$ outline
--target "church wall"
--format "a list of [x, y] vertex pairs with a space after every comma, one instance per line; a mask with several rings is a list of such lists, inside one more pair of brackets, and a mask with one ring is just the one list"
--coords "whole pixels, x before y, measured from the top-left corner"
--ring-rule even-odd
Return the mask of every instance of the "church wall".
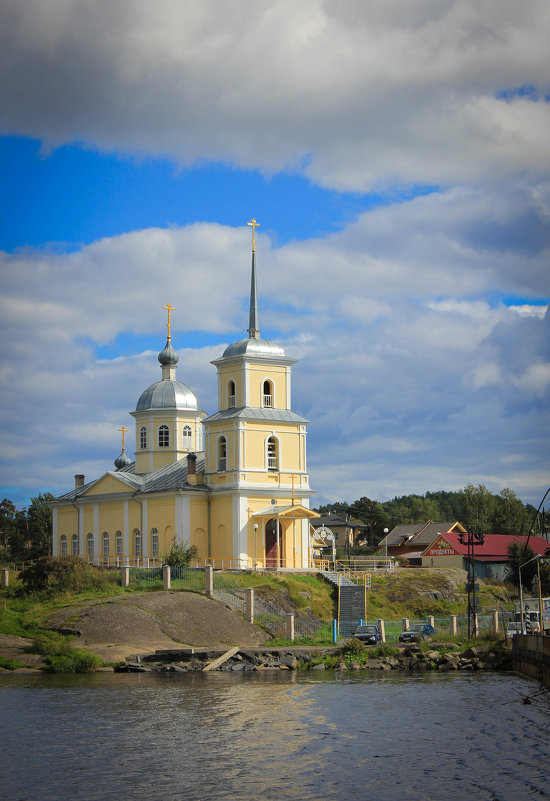
[[211, 498], [211, 510], [210, 517], [212, 548], [212, 555], [219, 559], [228, 560], [234, 558], [233, 547], [233, 497], [229, 494]]
[[230, 408], [229, 403], [229, 382], [232, 380], [235, 384], [235, 408], [239, 408], [245, 405], [245, 398], [244, 373], [242, 364], [232, 364], [228, 365], [221, 365], [218, 370], [218, 409], [223, 410]]
[[249, 390], [250, 396], [248, 406], [259, 408], [264, 407], [263, 386], [265, 380], [271, 381], [273, 388], [273, 395], [272, 408], [287, 409], [287, 393], [286, 389], [287, 377], [287, 370], [285, 366], [281, 365], [274, 365], [262, 363], [257, 364], [252, 362], [248, 364], [249, 374]]
[[190, 500], [190, 544], [196, 546], [199, 552], [198, 556], [202, 559], [209, 557], [208, 548], [208, 500], [203, 493], [199, 496], [193, 496]]

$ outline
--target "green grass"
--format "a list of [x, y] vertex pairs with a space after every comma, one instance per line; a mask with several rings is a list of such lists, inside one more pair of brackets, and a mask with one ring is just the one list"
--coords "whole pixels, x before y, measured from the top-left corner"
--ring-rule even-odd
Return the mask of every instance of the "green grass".
[[309, 608], [317, 618], [323, 620], [332, 620], [334, 616], [334, 605], [333, 588], [327, 582], [312, 575], [301, 575], [287, 574], [283, 577], [260, 574], [252, 572], [249, 573], [232, 573], [224, 574], [226, 578], [242, 588], [256, 588], [266, 586], [276, 590], [287, 590], [290, 598], [299, 610]]
[[20, 668], [28, 667], [29, 666], [16, 660], [0, 657], [0, 667], [11, 671]]

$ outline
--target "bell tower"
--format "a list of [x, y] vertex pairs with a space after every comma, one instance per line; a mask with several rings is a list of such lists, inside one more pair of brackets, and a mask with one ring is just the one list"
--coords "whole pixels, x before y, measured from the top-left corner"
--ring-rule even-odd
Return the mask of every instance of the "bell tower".
[[[204, 420], [205, 444], [205, 480], [212, 492], [212, 514], [214, 543], [217, 510], [228, 504], [231, 496], [234, 541], [231, 554], [251, 552], [250, 538], [260, 527], [252, 518], [256, 511], [271, 505], [272, 500], [300, 504], [307, 503], [312, 491], [309, 487], [306, 457], [306, 420], [291, 410], [291, 368], [296, 360], [286, 355], [281, 345], [260, 337], [256, 268], [255, 229], [259, 224], [252, 218], [252, 261], [248, 337], [229, 345], [220, 358], [211, 362], [217, 368], [218, 388], [218, 411]], [[260, 547], [264, 550], [264, 528], [262, 523]], [[221, 532], [216, 547], [221, 548]]]

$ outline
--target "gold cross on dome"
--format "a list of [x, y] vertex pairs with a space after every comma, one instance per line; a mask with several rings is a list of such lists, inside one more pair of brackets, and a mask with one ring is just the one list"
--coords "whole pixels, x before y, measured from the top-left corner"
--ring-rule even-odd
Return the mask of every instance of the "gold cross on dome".
[[123, 426], [122, 427], [122, 428], [118, 430], [122, 432], [122, 451], [126, 450], [125, 449], [125, 433], [129, 430]]
[[168, 315], [168, 320], [167, 324], [168, 334], [167, 338], [169, 342], [171, 340], [170, 329], [171, 331], [170, 316], [170, 312], [175, 310], [175, 307], [171, 306], [170, 302], [169, 301], [167, 305], [162, 308], [167, 311]]
[[254, 253], [255, 251], [255, 227], [258, 227], [260, 224], [256, 222], [256, 221], [253, 217], [251, 221], [247, 223], [247, 225], [252, 226], [252, 249]]

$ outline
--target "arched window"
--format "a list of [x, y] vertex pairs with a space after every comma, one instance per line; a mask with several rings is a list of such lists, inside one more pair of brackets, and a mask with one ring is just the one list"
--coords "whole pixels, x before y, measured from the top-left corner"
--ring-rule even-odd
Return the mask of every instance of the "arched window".
[[151, 531], [151, 557], [159, 557], [159, 537], [158, 530], [154, 527]]
[[103, 532], [102, 542], [103, 556], [108, 556], [109, 554], [110, 547], [109, 536], [108, 532]]
[[231, 380], [228, 385], [228, 408], [235, 408], [236, 404], [236, 392], [235, 381]]
[[218, 471], [226, 471], [227, 455], [227, 449], [226, 438], [223, 436], [221, 436], [218, 441], [218, 452], [217, 457]]
[[140, 530], [136, 529], [134, 531], [135, 554], [135, 556], [141, 556], [142, 546], [141, 534]]
[[120, 530], [116, 532], [115, 537], [116, 556], [121, 556], [123, 553], [123, 538], [122, 533]]
[[158, 447], [169, 447], [169, 429], [167, 425], [161, 425], [158, 430]]
[[272, 408], [273, 406], [273, 386], [270, 380], [265, 380], [263, 383], [263, 407]]
[[87, 536], [87, 555], [89, 556], [93, 556], [94, 554], [94, 538], [93, 533], [89, 532]]
[[145, 426], [140, 427], [140, 448], [143, 449], [147, 448], [147, 430]]
[[279, 468], [278, 463], [278, 443], [275, 437], [270, 437], [267, 442], [267, 454], [268, 470], [273, 471], [278, 471]]
[[71, 540], [71, 551], [72, 555], [79, 555], [79, 538], [77, 534], [73, 534]]
[[60, 555], [62, 556], [66, 556], [67, 554], [67, 537], [63, 534], [60, 539], [60, 551], [61, 551]]
[[192, 430], [189, 425], [185, 425], [182, 430], [182, 448], [191, 448], [192, 444]]

